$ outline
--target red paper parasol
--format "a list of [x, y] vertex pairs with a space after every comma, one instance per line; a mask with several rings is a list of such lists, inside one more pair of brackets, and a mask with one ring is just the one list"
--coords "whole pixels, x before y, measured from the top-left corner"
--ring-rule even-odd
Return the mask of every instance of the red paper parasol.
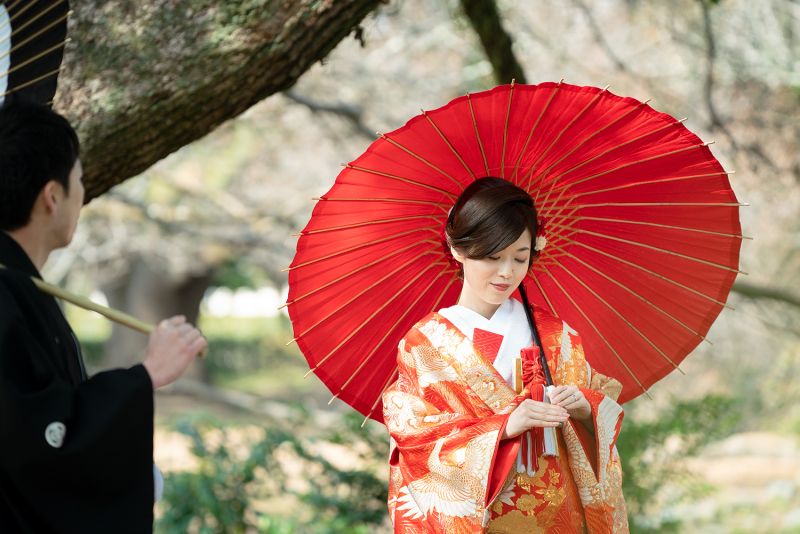
[[301, 233], [289, 276], [289, 311], [296, 341], [313, 370], [335, 395], [366, 416], [381, 420], [380, 395], [396, 377], [396, 346], [412, 325], [430, 312], [454, 304], [462, 287], [456, 271], [445, 257], [440, 235], [449, 209], [462, 190], [477, 177], [499, 176], [529, 190], [545, 223], [547, 244], [525, 281], [532, 302], [554, 313], [581, 333], [588, 362], [601, 373], [617, 378], [625, 385], [620, 402], [631, 400], [674, 369], [702, 340], [723, 307], [737, 273], [741, 236], [737, 202], [726, 173], [706, 145], [679, 121], [634, 99], [616, 96], [603, 89], [549, 83], [533, 86], [513, 85], [459, 98], [441, 108], [415, 117], [403, 127], [382, 137], [339, 174], [333, 187], [316, 205], [311, 220]]

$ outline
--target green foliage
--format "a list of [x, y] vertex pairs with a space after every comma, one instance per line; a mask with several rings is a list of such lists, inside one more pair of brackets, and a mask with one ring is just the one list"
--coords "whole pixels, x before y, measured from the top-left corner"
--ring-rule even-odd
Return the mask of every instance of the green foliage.
[[[265, 423], [263, 437], [244, 442], [227, 439], [232, 435], [241, 435], [244, 431], [203, 417], [181, 421], [175, 428], [193, 441], [192, 452], [200, 464], [195, 473], [181, 472], [167, 475], [161, 516], [156, 525], [156, 534], [196, 533], [201, 534], [246, 533], [297, 534], [366, 534], [386, 518], [387, 483], [377, 473], [388, 454], [388, 437], [384, 428], [362, 429], [359, 414], [349, 414], [332, 430], [318, 431], [311, 415], [299, 407], [289, 422]], [[711, 488], [685, 470], [682, 459], [697, 455], [704, 446], [731, 433], [739, 419], [741, 401], [717, 395], [709, 395], [699, 400], [675, 402], [654, 420], [642, 422], [625, 420], [617, 445], [624, 473], [623, 486], [632, 534], [670, 533], [681, 531], [681, 520], [670, 513], [671, 506], [710, 492]], [[344, 447], [356, 460], [351, 469], [338, 465], [338, 452], [331, 447]], [[286, 511], [262, 513], [260, 503], [275, 501], [285, 502], [288, 495], [291, 502], [282, 505]], [[308, 490], [293, 490], [289, 480], [307, 481]], [[278, 459], [292, 458], [288, 464]]]
[[85, 363], [89, 365], [96, 366], [101, 364], [103, 359], [106, 341], [104, 340], [100, 341], [96, 340], [86, 341], [88, 340], [81, 340], [80, 343], [81, 350]]
[[[309, 454], [307, 450], [300, 448], [295, 451], [303, 459], [322, 468], [322, 473], [313, 480], [318, 485], [317, 490], [300, 495], [300, 500], [313, 510], [312, 522], [317, 528], [313, 531], [321, 534], [346, 533], [359, 534], [366, 533], [368, 525], [381, 523], [387, 512], [386, 502], [388, 498], [387, 483], [368, 470], [340, 470], [318, 455]], [[360, 429], [362, 418], [359, 414], [351, 413], [344, 417], [342, 427], [326, 436], [325, 441], [340, 445], [350, 445], [357, 436], [367, 447], [367, 451], [361, 457], [371, 465], [379, 462], [385, 463], [388, 453], [388, 439], [384, 430], [379, 436]]]
[[[731, 433], [739, 419], [740, 410], [738, 405], [740, 401], [717, 395], [708, 395], [700, 400], [675, 402], [653, 422], [633, 422], [625, 419], [617, 444], [623, 471], [623, 488], [632, 534], [643, 533], [666, 533], [680, 531], [681, 519], [668, 515], [669, 506], [687, 498], [697, 497], [712, 490], [706, 484], [686, 472], [681, 463], [681, 459], [696, 455], [702, 447]], [[671, 495], [665, 495], [664, 489], [671, 487]], [[683, 491], [675, 492], [676, 485]]]
[[[278, 428], [270, 428], [263, 439], [252, 445], [247, 458], [238, 460], [227, 445], [228, 432], [208, 419], [198, 421], [186, 420], [177, 425], [177, 430], [192, 439], [191, 453], [199, 460], [199, 468], [195, 473], [182, 472], [170, 474], [165, 477], [165, 490], [163, 498], [163, 515], [156, 524], [156, 532], [167, 534], [188, 532], [191, 523], [200, 524], [199, 534], [224, 534], [244, 533], [251, 525], [246, 517], [252, 498], [259, 495], [253, 488], [258, 471], [269, 472], [270, 478], [281, 486], [285, 483], [285, 476], [274, 456], [275, 450], [283, 443], [293, 439]], [[221, 439], [214, 440], [214, 445], [209, 440], [209, 435], [215, 430], [219, 430]]]
[[[316, 534], [366, 534], [372, 525], [382, 523], [386, 514], [387, 484], [369, 469], [379, 460], [384, 462], [388, 451], [388, 439], [360, 428], [357, 415], [345, 416], [340, 428], [317, 437], [301, 438], [298, 429], [314, 425], [309, 414], [299, 409], [289, 430], [279, 423], [267, 424], [263, 438], [230, 449], [228, 436], [235, 430], [205, 418], [183, 421], [176, 426], [177, 430], [191, 438], [193, 443], [191, 451], [200, 463], [198, 471], [169, 474], [165, 478], [165, 494], [161, 505], [163, 513], [156, 524], [156, 534], [174, 534], [192, 532], [203, 534], [237, 534], [246, 532]], [[357, 457], [358, 469], [344, 469], [336, 466], [318, 452], [320, 444], [346, 445]], [[299, 505], [288, 514], [262, 514], [254, 509], [253, 503], [287, 495], [295, 497]], [[290, 454], [302, 465], [300, 472], [287, 473], [278, 456]], [[310, 491], [290, 491], [286, 481], [298, 477], [310, 482]], [[242, 447], [248, 450], [245, 458], [240, 458]]]
[[214, 272], [214, 279], [211, 284], [217, 287], [225, 287], [234, 290], [241, 288], [246, 288], [255, 289], [258, 283], [265, 281], [266, 277], [257, 267], [244, 261], [228, 260], [217, 267]]

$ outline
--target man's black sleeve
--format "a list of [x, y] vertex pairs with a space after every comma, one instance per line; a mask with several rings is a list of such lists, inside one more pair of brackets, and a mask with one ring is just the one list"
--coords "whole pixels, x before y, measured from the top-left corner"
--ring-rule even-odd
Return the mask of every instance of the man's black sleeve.
[[[61, 376], [35, 334], [28, 330], [22, 316], [10, 306], [0, 310], [0, 532], [10, 525], [10, 532], [107, 533], [152, 533], [153, 511], [153, 404], [152, 385], [147, 371], [140, 365], [130, 369], [104, 372], [77, 386]], [[0, 285], [0, 302], [13, 302], [4, 295]]]

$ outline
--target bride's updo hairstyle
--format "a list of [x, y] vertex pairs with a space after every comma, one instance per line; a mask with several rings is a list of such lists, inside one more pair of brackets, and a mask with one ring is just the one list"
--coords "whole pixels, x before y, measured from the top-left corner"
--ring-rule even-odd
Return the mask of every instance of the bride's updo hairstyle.
[[484, 177], [473, 182], [462, 192], [449, 214], [445, 228], [447, 243], [467, 258], [479, 260], [500, 252], [518, 240], [526, 228], [530, 231], [531, 243], [530, 265], [539, 252], [533, 250], [538, 228], [538, 216], [532, 199], [526, 191], [504, 179], [493, 177]]

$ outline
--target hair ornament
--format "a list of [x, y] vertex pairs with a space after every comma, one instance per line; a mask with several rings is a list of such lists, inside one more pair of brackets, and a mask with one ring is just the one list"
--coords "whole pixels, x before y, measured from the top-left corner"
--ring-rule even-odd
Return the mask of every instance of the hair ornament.
[[445, 221], [445, 222], [440, 231], [440, 240], [442, 245], [445, 258], [451, 266], [456, 269], [461, 269], [461, 265], [452, 254], [450, 242], [447, 233], [447, 224], [455, 206], [448, 211], [448, 216]]
[[534, 250], [538, 252], [542, 250], [547, 246], [547, 240], [545, 236], [545, 231], [546, 219], [542, 218], [539, 221], [536, 238], [535, 237]]

